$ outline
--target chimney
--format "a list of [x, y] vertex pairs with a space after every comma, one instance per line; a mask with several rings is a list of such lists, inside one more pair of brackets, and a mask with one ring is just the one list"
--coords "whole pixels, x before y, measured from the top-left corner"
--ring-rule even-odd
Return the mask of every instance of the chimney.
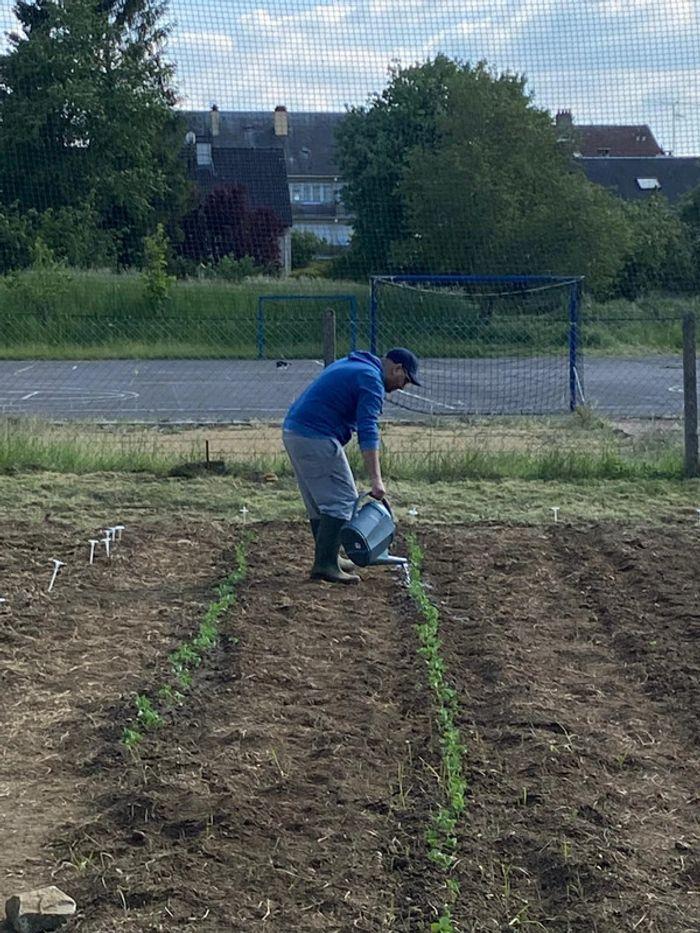
[[557, 112], [555, 120], [555, 126], [558, 128], [571, 128], [573, 125], [573, 121], [572, 112], [569, 110], [562, 110]]
[[288, 112], [285, 106], [281, 105], [275, 108], [274, 115], [274, 132], [276, 137], [287, 137], [289, 132], [289, 119]]
[[210, 112], [210, 116], [211, 134], [213, 138], [219, 136], [220, 130], [220, 113], [217, 104], [212, 104]]

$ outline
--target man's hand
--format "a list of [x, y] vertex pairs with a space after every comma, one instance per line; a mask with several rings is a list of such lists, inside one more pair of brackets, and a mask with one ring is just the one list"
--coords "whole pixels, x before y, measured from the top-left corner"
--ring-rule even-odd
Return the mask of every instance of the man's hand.
[[366, 450], [362, 452], [365, 465], [371, 484], [370, 496], [378, 500], [383, 500], [386, 496], [386, 491], [381, 474], [379, 458], [379, 452], [376, 450]]
[[382, 480], [380, 479], [372, 482], [372, 487], [370, 492], [370, 496], [375, 499], [380, 501], [386, 498], [387, 493]]

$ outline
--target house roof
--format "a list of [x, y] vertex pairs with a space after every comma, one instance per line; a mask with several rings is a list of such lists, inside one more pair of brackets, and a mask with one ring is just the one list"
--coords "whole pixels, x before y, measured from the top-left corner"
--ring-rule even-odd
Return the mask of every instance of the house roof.
[[589, 180], [610, 190], [626, 200], [638, 200], [647, 199], [656, 192], [663, 194], [671, 202], [676, 201], [686, 193], [700, 184], [700, 157], [661, 157], [657, 156], [644, 158], [584, 157], [575, 159], [575, 163], [582, 168]]
[[617, 157], [630, 157], [663, 156], [665, 151], [660, 147], [648, 125], [620, 125], [574, 124], [571, 110], [558, 111], [554, 121], [560, 140], [572, 141], [576, 155], [587, 157], [606, 156]]
[[[648, 125], [577, 125], [573, 126], [576, 150], [581, 156], [588, 157], [600, 156], [627, 157], [664, 156], [664, 150], [660, 147]], [[599, 150], [610, 150], [606, 153]]]
[[210, 166], [198, 165], [192, 167], [191, 174], [201, 190], [206, 192], [222, 185], [237, 185], [246, 189], [250, 206], [254, 208], [268, 208], [274, 211], [286, 227], [292, 227], [292, 218], [288, 180], [284, 156], [280, 149], [256, 149], [212, 147], [212, 161]]
[[188, 129], [196, 134], [197, 140], [211, 142], [213, 148], [279, 149], [284, 152], [288, 175], [293, 176], [337, 176], [337, 167], [334, 160], [335, 129], [345, 116], [343, 112], [291, 112], [287, 113], [288, 131], [287, 136], [276, 136], [274, 126], [274, 115], [272, 111], [219, 111], [219, 133], [213, 137], [211, 129], [211, 111], [182, 111]]

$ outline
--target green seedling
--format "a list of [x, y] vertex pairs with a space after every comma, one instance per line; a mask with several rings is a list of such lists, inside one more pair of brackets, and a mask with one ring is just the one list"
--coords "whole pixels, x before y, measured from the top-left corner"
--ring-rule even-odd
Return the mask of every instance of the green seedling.
[[[209, 606], [195, 636], [191, 642], [185, 642], [169, 655], [171, 670], [179, 690], [168, 684], [161, 685], [156, 695], [163, 707], [179, 704], [185, 699], [181, 690], [187, 690], [192, 684], [192, 669], [200, 666], [204, 654], [215, 646], [219, 635], [217, 620], [236, 600], [235, 586], [245, 577], [247, 569], [245, 553], [245, 545], [251, 539], [249, 535], [236, 546], [237, 568], [217, 589], [218, 599]], [[143, 741], [144, 732], [162, 725], [164, 718], [147, 695], [141, 694], [136, 696], [137, 725], [126, 727], [123, 732], [122, 742], [131, 751]]]
[[163, 722], [162, 717], [153, 706], [150, 700], [147, 696], [139, 694], [136, 698], [137, 715], [138, 719], [143, 725], [145, 729], [150, 729], [159, 727]]
[[165, 705], [170, 706], [181, 703], [184, 698], [183, 694], [178, 691], [173, 689], [169, 684], [165, 684], [158, 690], [158, 697]]
[[450, 913], [448, 911], [439, 917], [439, 921], [431, 923], [431, 933], [454, 933], [455, 930]]
[[137, 729], [129, 727], [125, 727], [122, 736], [122, 742], [129, 750], [133, 750], [140, 744], [143, 739], [143, 734]]
[[[411, 567], [408, 589], [423, 619], [416, 627], [420, 645], [419, 652], [426, 662], [427, 678], [437, 703], [436, 717], [439, 728], [441, 755], [441, 773], [437, 776], [445, 796], [445, 802], [434, 815], [426, 836], [429, 859], [447, 873], [451, 871], [457, 861], [458, 840], [456, 834], [459, 819], [465, 808], [466, 788], [462, 765], [465, 750], [455, 723], [458, 715], [458, 702], [457, 693], [447, 680], [446, 666], [441, 655], [442, 646], [439, 635], [440, 619], [438, 608], [430, 601], [421, 577], [422, 553], [414, 536], [409, 541], [409, 555]], [[451, 931], [455, 928], [447, 905], [438, 923], [431, 926], [432, 930]], [[452, 885], [448, 878], [447, 889], [453, 903], [458, 895], [459, 888], [456, 882]]]

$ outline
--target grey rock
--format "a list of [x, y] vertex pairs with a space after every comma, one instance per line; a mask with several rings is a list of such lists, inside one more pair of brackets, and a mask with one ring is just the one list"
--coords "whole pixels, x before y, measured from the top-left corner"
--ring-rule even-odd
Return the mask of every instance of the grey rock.
[[10, 897], [6, 903], [6, 916], [10, 926], [17, 933], [42, 933], [55, 930], [76, 913], [76, 902], [54, 885]]

